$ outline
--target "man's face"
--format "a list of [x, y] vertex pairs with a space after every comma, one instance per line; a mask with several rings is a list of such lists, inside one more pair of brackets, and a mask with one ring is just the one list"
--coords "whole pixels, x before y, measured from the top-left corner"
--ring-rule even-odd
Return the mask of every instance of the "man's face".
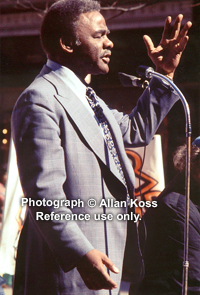
[[77, 58], [78, 71], [80, 71], [81, 75], [93, 74], [95, 75], [100, 74], [104, 74], [109, 72], [109, 65], [111, 53], [111, 49], [113, 48], [113, 43], [109, 40], [107, 36], [109, 32], [104, 18], [97, 10], [92, 12], [84, 13], [80, 15], [77, 25], [77, 35], [81, 44], [74, 49], [75, 58]]

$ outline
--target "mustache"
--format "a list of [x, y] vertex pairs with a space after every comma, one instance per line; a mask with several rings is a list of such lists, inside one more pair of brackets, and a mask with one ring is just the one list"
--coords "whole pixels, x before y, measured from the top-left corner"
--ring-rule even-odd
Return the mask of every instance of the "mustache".
[[111, 50], [105, 50], [104, 53], [101, 54], [100, 58], [103, 58], [104, 56], [111, 55]]

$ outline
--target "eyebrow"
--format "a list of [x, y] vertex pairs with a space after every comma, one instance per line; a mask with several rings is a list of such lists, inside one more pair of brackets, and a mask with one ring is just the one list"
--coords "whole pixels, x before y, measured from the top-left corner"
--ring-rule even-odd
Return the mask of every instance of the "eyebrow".
[[110, 32], [110, 30], [108, 29], [103, 29], [101, 30], [95, 31], [94, 34], [109, 34]]

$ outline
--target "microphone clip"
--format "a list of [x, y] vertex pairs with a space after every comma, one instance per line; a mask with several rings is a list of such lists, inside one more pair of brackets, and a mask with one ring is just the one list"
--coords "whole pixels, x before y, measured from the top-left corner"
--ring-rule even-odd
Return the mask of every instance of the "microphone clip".
[[135, 76], [130, 75], [120, 72], [118, 73], [121, 84], [125, 87], [139, 87], [144, 89], [148, 87], [149, 83], [149, 81], [142, 78], [139, 78]]

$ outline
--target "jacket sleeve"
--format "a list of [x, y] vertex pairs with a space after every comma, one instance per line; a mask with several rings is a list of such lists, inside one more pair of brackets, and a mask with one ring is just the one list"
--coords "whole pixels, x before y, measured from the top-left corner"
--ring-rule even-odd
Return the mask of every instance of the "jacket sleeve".
[[175, 103], [179, 98], [176, 93], [168, 83], [159, 78], [152, 78], [150, 82], [149, 87], [144, 91], [142, 95], [139, 99], [136, 106], [129, 115], [124, 114], [119, 112], [115, 110], [112, 110], [113, 114], [119, 125], [122, 133], [125, 146], [128, 147], [134, 145], [134, 147], [143, 146], [149, 144], [149, 143], [156, 132], [159, 126], [164, 118]]

